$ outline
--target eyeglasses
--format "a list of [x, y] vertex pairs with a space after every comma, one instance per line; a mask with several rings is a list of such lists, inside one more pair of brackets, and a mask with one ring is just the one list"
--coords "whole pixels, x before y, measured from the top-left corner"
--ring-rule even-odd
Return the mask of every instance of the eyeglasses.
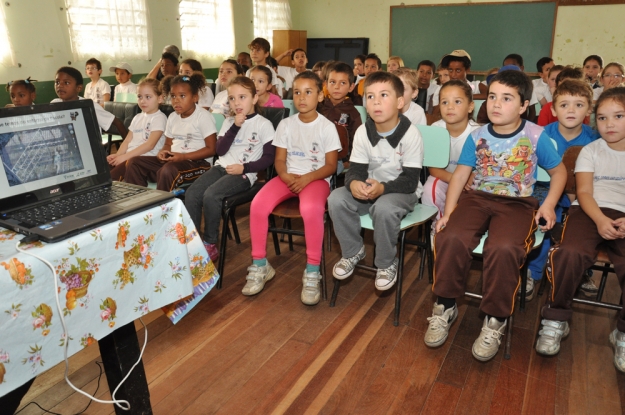
[[620, 74], [606, 74], [602, 75], [602, 78], [610, 79], [612, 77], [616, 79], [621, 79], [625, 77], [624, 75]]

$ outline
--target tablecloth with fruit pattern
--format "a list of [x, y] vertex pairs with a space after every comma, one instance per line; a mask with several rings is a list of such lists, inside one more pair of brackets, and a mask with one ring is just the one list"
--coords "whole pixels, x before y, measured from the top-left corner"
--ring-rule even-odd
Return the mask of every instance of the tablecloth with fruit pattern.
[[170, 202], [152, 208], [54, 244], [36, 243], [20, 247], [46, 259], [55, 267], [57, 274], [59, 302], [68, 327], [69, 337], [64, 336], [56, 301], [52, 270], [38, 259], [16, 250], [15, 245], [23, 236], [0, 227], [0, 397], [41, 373], [63, 361], [63, 348], [67, 341], [69, 356], [91, 345], [114, 330], [160, 307], [175, 324], [184, 315], [213, 288], [219, 277], [183, 204], [176, 198]]

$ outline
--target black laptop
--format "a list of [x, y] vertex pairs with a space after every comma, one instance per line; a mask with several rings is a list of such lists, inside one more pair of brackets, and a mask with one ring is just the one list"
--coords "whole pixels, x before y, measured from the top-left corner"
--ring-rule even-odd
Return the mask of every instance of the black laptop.
[[55, 242], [130, 214], [165, 202], [173, 198], [173, 194], [143, 187], [112, 181], [92, 100], [75, 101], [0, 109], [0, 157], [2, 164], [0, 171], [0, 226], [28, 235], [38, 235], [44, 242]]

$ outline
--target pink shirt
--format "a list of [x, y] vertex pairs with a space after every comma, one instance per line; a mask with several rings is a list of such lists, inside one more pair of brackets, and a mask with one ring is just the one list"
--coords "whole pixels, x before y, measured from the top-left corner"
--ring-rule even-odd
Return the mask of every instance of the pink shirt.
[[265, 107], [280, 108], [284, 108], [283, 102], [282, 101], [277, 94], [269, 93], [269, 97], [268, 101], [262, 106]]

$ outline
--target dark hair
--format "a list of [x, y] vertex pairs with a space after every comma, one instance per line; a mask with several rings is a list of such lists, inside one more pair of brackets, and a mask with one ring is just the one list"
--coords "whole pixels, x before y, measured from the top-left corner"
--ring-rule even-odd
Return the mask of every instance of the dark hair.
[[21, 79], [8, 82], [6, 86], [6, 91], [9, 92], [11, 87], [14, 86], [19, 86], [17, 85], [24, 86], [27, 90], [27, 91], [31, 93], [35, 93], [36, 91], [35, 87], [33, 83], [34, 82], [38, 82], [35, 80], [31, 80], [29, 76], [27, 79], [23, 80]]
[[[228, 88], [234, 85], [239, 85], [246, 89], [250, 91], [253, 98], [257, 93], [254, 82], [249, 78], [240, 75], [229, 81]], [[258, 102], [254, 105], [254, 109], [256, 113], [262, 113], [262, 106]], [[234, 111], [231, 107], [230, 113], [233, 117], [235, 115]]]
[[57, 70], [56, 74], [63, 73], [64, 73], [71, 77], [75, 79], [77, 85], [83, 85], [83, 79], [82, 75], [80, 71], [72, 67], [67, 66], [63, 66]]
[[593, 91], [589, 84], [583, 80], [573, 79], [564, 79], [558, 86], [554, 92], [552, 101], [554, 106], [556, 104], [557, 98], [563, 95], [568, 95], [580, 97], [585, 98], [588, 102], [590, 107], [592, 106], [593, 98]]
[[163, 90], [161, 82], [154, 78], [143, 78], [138, 82], [137, 87], [137, 92], [140, 87], [145, 86], [149, 86], [153, 89], [157, 96], [159, 96], [163, 95]]
[[267, 76], [268, 80], [268, 84], [271, 85], [273, 80], [272, 72], [271, 71], [267, 66], [261, 65], [255, 65], [251, 70], [250, 74], [255, 71], [259, 71], [264, 73]]
[[245, 72], [242, 67], [236, 60], [232, 59], [227, 59], [223, 61], [222, 64], [226, 63], [230, 64], [234, 66], [236, 71], [238, 75], [243, 75], [246, 73]]
[[268, 53], [270, 52], [270, 44], [266, 39], [259, 37], [254, 39], [253, 39], [249, 45], [248, 44], [248, 49], [259, 48]]
[[366, 55], [362, 54], [358, 54], [360, 55], [355, 56], [354, 60], [357, 59], [359, 60], [364, 64], [366, 57]]
[[561, 71], [556, 77], [556, 87], [565, 79], [575, 79], [584, 80], [584, 74], [581, 68], [577, 67], [569, 66], [565, 66]]
[[332, 72], [340, 73], [345, 74], [348, 76], [349, 84], [353, 84], [355, 80], [355, 77], [351, 66], [346, 63], [342, 62], [334, 62], [328, 69], [328, 75]]
[[515, 70], [507, 70], [500, 72], [494, 76], [489, 85], [489, 94], [490, 92], [490, 88], [496, 81], [503, 85], [516, 89], [520, 97], [522, 106], [523, 105], [532, 98], [533, 84], [528, 76], [523, 72]]
[[595, 106], [594, 112], [596, 117], [599, 107], [606, 101], [610, 100], [614, 101], [618, 104], [625, 109], [625, 87], [615, 87], [604, 91], [599, 97]]
[[95, 58], [90, 58], [90, 59], [86, 61], [85, 66], [92, 64], [96, 65], [96, 66], [98, 70], [102, 70], [101, 62]]
[[163, 77], [160, 82], [161, 90], [163, 95], [167, 96], [170, 94], [171, 90], [171, 82], [174, 78], [174, 76], [172, 75], [168, 75], [164, 77]]
[[549, 71], [549, 76], [551, 76], [552, 72], [558, 71], [562, 71], [564, 68], [564, 66], [562, 65], [554, 65]]
[[543, 70], [544, 65], [548, 64], [554, 60], [550, 57], [543, 57], [537, 61], [536, 67], [538, 72], [542, 72]]
[[[471, 88], [468, 83], [460, 80], [454, 79], [450, 79], [448, 82], [442, 85], [439, 91], [439, 103], [440, 101], [440, 95], [444, 89], [452, 87], [456, 87], [461, 89], [468, 100], [469, 104], [473, 102], [473, 93]], [[473, 119], [473, 113], [469, 114], [469, 119]]]
[[294, 60], [294, 57], [297, 52], [304, 52], [304, 53], [307, 58], [307, 54], [305, 50], [301, 48], [295, 48], [291, 54], [291, 60]]
[[598, 62], [601, 69], [603, 68], [603, 60], [601, 56], [597, 55], [591, 55], [587, 57], [586, 57], [583, 62], [583, 66], [585, 66], [588, 61], [593, 60], [597, 61]]
[[270, 56], [269, 55], [266, 60], [267, 65], [273, 69], [278, 67], [278, 63], [276, 59]]
[[182, 61], [181, 60], [180, 65], [185, 64], [190, 66], [191, 70], [195, 72], [196, 71], [202, 72], [203, 70], [202, 66], [200, 62], [194, 59], [186, 59]]
[[465, 70], [469, 70], [471, 66], [471, 61], [468, 57], [464, 56], [445, 56], [441, 61], [441, 66], [443, 66], [443, 68], [448, 69], [451, 62], [459, 62], [463, 63]]
[[509, 59], [511, 59], [515, 61], [519, 67], [520, 68], [524, 66], [524, 63], [523, 58], [521, 55], [514, 53], [512, 54], [510, 54], [505, 57], [502, 63]]
[[[191, 76], [183, 75], [178, 75], [172, 78], [169, 82], [168, 94], [170, 92], [174, 85], [181, 84], [187, 84], [190, 88], [193, 95], [199, 95], [200, 91], [206, 86], [206, 80], [204, 76], [201, 72], [194, 72]], [[165, 77], [162, 82], [163, 90], [167, 89], [163, 83], [165, 79]]]
[[423, 60], [419, 62], [417, 66], [417, 71], [419, 70], [421, 66], [427, 66], [431, 67], [433, 72], [437, 71], [436, 70], [436, 66], [435, 63], [430, 60]]
[[179, 61], [177, 57], [173, 54], [168, 52], [164, 52], [161, 57], [161, 59], [165, 59], [170, 61], [172, 62], [174, 66], [178, 66]]
[[323, 85], [321, 80], [314, 71], [305, 71], [300, 73], [293, 79], [293, 85], [294, 85], [296, 81], [302, 79], [306, 79], [314, 81], [320, 93], [321, 92], [323, 91]]
[[382, 68], [382, 64], [381, 60], [375, 53], [371, 53], [371, 54], [366, 55], [365, 59], [366, 60], [362, 62], [365, 63], [365, 61], [370, 59], [376, 60], [378, 67], [379, 70], [383, 69]]
[[368, 75], [365, 79], [364, 87], [366, 96], [366, 91], [367, 87], [377, 83], [390, 83], [398, 98], [399, 97], [402, 97], [404, 93], [404, 88], [402, 80], [397, 76], [391, 73], [387, 72], [380, 71], [376, 71]]

